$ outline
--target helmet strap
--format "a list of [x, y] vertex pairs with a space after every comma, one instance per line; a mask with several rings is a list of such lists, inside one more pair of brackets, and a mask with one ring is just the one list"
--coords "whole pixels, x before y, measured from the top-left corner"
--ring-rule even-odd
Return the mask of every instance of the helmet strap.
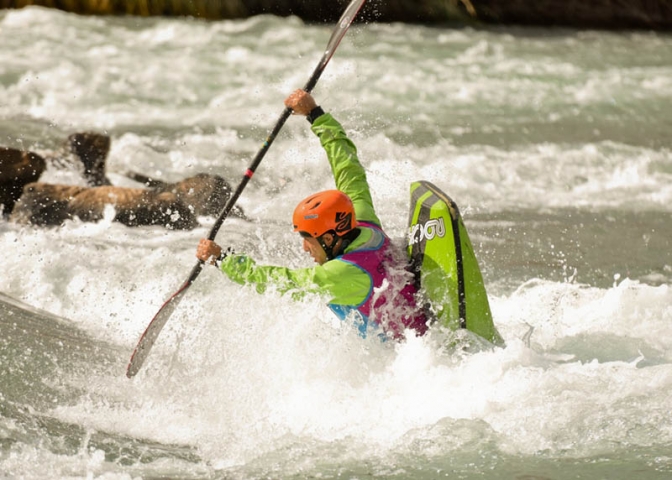
[[345, 234], [341, 237], [343, 240], [341, 245], [341, 249], [344, 251], [359, 235], [360, 233], [360, 229], [358, 228], [354, 228]]
[[[332, 230], [327, 232], [321, 236], [316, 238], [316, 239], [324, 251], [328, 260], [332, 260], [335, 258], [334, 253], [334, 248], [340, 237]], [[332, 240], [330, 245], [327, 245], [324, 235], [328, 233], [332, 235]]]
[[342, 240], [340, 251], [344, 251], [359, 235], [360, 231], [358, 227], [341, 236], [339, 236], [332, 230], [325, 232], [331, 234], [333, 239], [330, 245], [327, 244], [324, 238], [324, 234], [316, 239], [325, 252], [328, 260], [333, 260], [336, 256], [334, 253], [334, 249], [339, 239]]

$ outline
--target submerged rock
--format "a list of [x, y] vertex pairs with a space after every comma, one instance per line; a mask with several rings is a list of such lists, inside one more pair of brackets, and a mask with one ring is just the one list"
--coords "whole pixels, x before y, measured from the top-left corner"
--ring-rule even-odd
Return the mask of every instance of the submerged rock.
[[[70, 134], [64, 145], [69, 158], [50, 157], [46, 160], [35, 153], [0, 147], [0, 202], [4, 216], [17, 223], [53, 226], [75, 218], [88, 222], [103, 220], [108, 207], [114, 207], [114, 220], [128, 226], [159, 225], [172, 229], [192, 229], [198, 225], [197, 216], [218, 216], [232, 195], [231, 185], [221, 176], [203, 173], [172, 183], [160, 181], [135, 172], [127, 173], [128, 177], [142, 184], [147, 188], [130, 188], [111, 185], [106, 175], [106, 161], [110, 146], [110, 137], [92, 132]], [[51, 165], [83, 168], [82, 174], [89, 186], [80, 186], [39, 182], [39, 178], [45, 170], [47, 163]], [[234, 207], [230, 214], [245, 219], [242, 209]]]
[[17, 203], [10, 217], [10, 221], [45, 226], [53, 226], [60, 225], [67, 220], [77, 218], [86, 222], [94, 222], [104, 219], [106, 206], [114, 206], [114, 220], [128, 226], [159, 225], [174, 229], [192, 229], [198, 225], [195, 216], [187, 206], [179, 200], [175, 194], [150, 190], [111, 186], [87, 187], [41, 183], [36, 182], [26, 185], [23, 194]]
[[24, 186], [37, 180], [46, 169], [46, 162], [44, 158], [32, 152], [18, 150], [12, 148], [0, 147], [0, 206], [4, 214], [7, 215], [11, 213], [17, 200], [19, 199], [23, 191]]

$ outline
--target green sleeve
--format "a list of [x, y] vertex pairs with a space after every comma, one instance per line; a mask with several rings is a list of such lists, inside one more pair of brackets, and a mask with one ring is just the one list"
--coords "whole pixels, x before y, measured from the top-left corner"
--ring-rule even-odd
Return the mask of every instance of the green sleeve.
[[315, 119], [311, 129], [319, 138], [322, 146], [326, 152], [334, 177], [337, 189], [347, 194], [353, 202], [357, 220], [370, 222], [380, 226], [381, 223], [375, 212], [365, 171], [358, 158], [356, 146], [347, 136], [342, 126], [328, 112]]
[[366, 299], [372, 286], [371, 280], [368, 274], [352, 264], [338, 260], [333, 260], [321, 265], [309, 268], [293, 269], [276, 266], [258, 266], [254, 260], [244, 255], [229, 255], [221, 263], [220, 269], [233, 281], [240, 284], [255, 284], [257, 292], [262, 293], [271, 285], [282, 294], [290, 293], [293, 299], [298, 300], [308, 293], [323, 294], [329, 297], [329, 303], [340, 305], [359, 305]]

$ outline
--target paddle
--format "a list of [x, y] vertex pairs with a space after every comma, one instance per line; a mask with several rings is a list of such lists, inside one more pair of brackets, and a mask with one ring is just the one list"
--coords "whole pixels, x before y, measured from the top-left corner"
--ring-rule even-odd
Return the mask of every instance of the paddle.
[[[130, 378], [137, 374], [150, 352], [160, 332], [181, 300], [185, 293], [201, 272], [204, 262], [199, 260], [192, 270], [187, 280], [162, 306], [151, 321], [141, 337], [132, 355], [125, 375]], [[208, 239], [214, 241], [218, 231], [224, 221], [227, 217], [279, 132], [293, 111], [289, 108], [285, 108], [273, 129], [245, 173], [243, 179], [226, 204], [209, 232]], [[352, 0], [342, 15], [332, 34], [322, 57], [304, 88], [306, 92], [311, 92], [358, 12], [367, 0]]]

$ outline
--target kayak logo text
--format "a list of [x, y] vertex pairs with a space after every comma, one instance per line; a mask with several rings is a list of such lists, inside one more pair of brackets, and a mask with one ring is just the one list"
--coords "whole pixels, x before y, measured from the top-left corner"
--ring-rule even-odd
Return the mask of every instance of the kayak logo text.
[[408, 240], [409, 245], [413, 245], [424, 240], [431, 240], [437, 236], [441, 238], [445, 236], [446, 230], [443, 217], [436, 219], [431, 219], [423, 224], [415, 224], [409, 227]]

